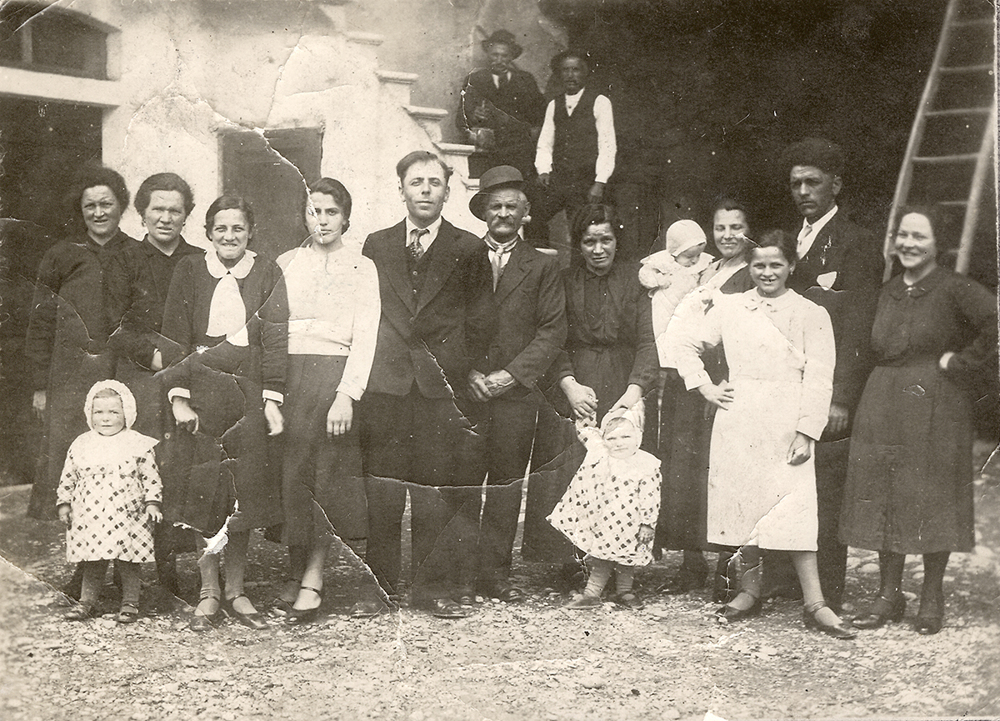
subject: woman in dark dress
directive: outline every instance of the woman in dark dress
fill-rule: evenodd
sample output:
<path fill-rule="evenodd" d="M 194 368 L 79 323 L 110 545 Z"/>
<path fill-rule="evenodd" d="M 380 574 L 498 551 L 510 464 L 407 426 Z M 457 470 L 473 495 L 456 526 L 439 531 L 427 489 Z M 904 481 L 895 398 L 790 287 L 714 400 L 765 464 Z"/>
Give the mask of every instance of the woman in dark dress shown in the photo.
<path fill-rule="evenodd" d="M 695 391 L 687 391 L 675 368 L 671 367 L 664 370 L 665 378 L 661 404 L 647 404 L 647 412 L 657 416 L 647 419 L 647 436 L 651 430 L 656 436 L 646 440 L 663 461 L 660 513 L 656 530 L 655 548 L 684 551 L 680 569 L 665 590 L 673 595 L 704 587 L 708 569 L 703 553 L 706 548 L 707 488 L 711 431 L 716 409 Z M 739 200 L 724 197 L 716 201 L 712 210 L 712 235 L 719 257 L 699 276 L 699 286 L 687 296 L 678 307 L 675 315 L 697 323 L 710 307 L 712 293 L 732 294 L 745 292 L 755 286 L 749 276 L 746 254 L 749 246 L 750 213 Z M 728 569 L 731 553 L 722 551 L 716 567 L 714 597 L 717 602 L 727 602 L 735 593 L 735 569 Z M 720 383 L 728 373 L 721 349 L 710 349 L 702 359 L 714 383 Z M 664 347 L 662 354 L 670 359 L 672 349 Z M 666 342 L 669 332 L 659 340 Z"/>
<path fill-rule="evenodd" d="M 877 364 L 867 381 L 853 428 L 840 531 L 841 540 L 848 545 L 879 551 L 881 578 L 879 594 L 869 613 L 854 619 L 857 628 L 876 628 L 902 618 L 906 608 L 901 586 L 906 554 L 923 554 L 924 576 L 919 610 L 913 627 L 923 635 L 938 633 L 942 625 L 944 609 L 943 578 L 950 552 L 971 552 L 974 540 L 972 440 L 972 396 L 968 390 L 995 363 L 997 343 L 996 298 L 975 282 L 937 265 L 943 242 L 937 210 L 914 208 L 902 211 L 895 236 L 895 254 L 903 270 L 883 287 L 871 336 Z"/>
<path fill-rule="evenodd" d="M 128 206 L 129 194 L 122 176 L 107 167 L 86 167 L 76 179 L 70 197 L 70 208 L 79 231 L 52 246 L 44 255 L 38 269 L 37 283 L 25 344 L 26 354 L 32 369 L 33 409 L 44 420 L 44 444 L 27 512 L 34 518 L 54 519 L 57 486 L 67 451 L 73 439 L 89 429 L 82 410 L 88 390 L 97 382 L 113 377 L 112 355 L 107 346 L 109 325 L 105 310 L 104 284 L 111 260 L 136 241 L 118 230 L 122 213 Z"/>
<path fill-rule="evenodd" d="M 609 207 L 592 204 L 582 207 L 573 220 L 570 233 L 577 256 L 563 274 L 567 300 L 568 335 L 565 349 L 548 374 L 555 386 L 550 397 L 557 412 L 540 413 L 526 504 L 522 554 L 527 560 L 572 563 L 574 556 L 572 545 L 545 520 L 559 500 L 584 456 L 568 418 L 595 417 L 598 422 L 611 408 L 631 408 L 655 385 L 658 367 L 649 296 L 638 280 L 638 263 L 616 262 L 615 220 Z"/>
<path fill-rule="evenodd" d="M 219 534 L 200 559 L 201 594 L 190 628 L 201 631 L 219 623 L 224 611 L 252 629 L 264 628 L 265 623 L 243 591 L 250 529 L 274 526 L 282 522 L 280 495 L 280 457 L 270 452 L 267 436 L 280 434 L 284 425 L 281 411 L 287 362 L 287 303 L 278 265 L 246 249 L 254 233 L 251 207 L 239 197 L 223 196 L 211 204 L 206 215 L 206 233 L 213 246 L 205 254 L 185 256 L 176 267 L 166 299 L 162 334 L 176 344 L 165 351 L 163 378 L 177 428 L 174 449 L 163 472 L 165 517 L 197 529 L 208 538 L 224 527 L 227 534 L 225 600 L 221 600 L 219 578 Z"/>

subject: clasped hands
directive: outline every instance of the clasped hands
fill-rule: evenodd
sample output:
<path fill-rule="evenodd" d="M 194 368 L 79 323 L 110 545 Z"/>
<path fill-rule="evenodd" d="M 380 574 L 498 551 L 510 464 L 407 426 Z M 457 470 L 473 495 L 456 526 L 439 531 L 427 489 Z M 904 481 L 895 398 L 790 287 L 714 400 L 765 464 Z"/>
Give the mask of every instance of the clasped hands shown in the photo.
<path fill-rule="evenodd" d="M 474 399 L 481 402 L 486 402 L 505 393 L 517 383 L 516 379 L 507 371 L 502 369 L 494 371 L 487 375 L 473 368 L 468 375 L 468 388 Z"/>

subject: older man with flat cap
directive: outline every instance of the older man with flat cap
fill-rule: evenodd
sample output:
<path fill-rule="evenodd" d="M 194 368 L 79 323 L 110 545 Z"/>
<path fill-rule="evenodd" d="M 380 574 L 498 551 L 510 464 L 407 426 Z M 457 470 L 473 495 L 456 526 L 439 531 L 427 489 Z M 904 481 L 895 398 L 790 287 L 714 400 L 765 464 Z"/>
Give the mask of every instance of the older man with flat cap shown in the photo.
<path fill-rule="evenodd" d="M 478 588 L 481 593 L 508 603 L 524 600 L 524 591 L 510 582 L 511 559 L 522 495 L 522 486 L 534 438 L 537 412 L 544 399 L 537 385 L 559 353 L 566 339 L 565 297 L 557 258 L 540 252 L 524 241 L 520 233 L 530 210 L 521 173 L 512 166 L 500 166 L 489 170 L 481 177 L 481 190 L 469 201 L 472 214 L 486 222 L 489 230 L 484 238 L 492 268 L 495 329 L 485 355 L 475 361 L 468 377 L 468 389 L 478 403 L 477 429 L 486 437 L 485 467 L 488 489 L 479 528 L 478 551 Z M 473 510 L 478 513 L 478 499 Z"/>
<path fill-rule="evenodd" d="M 469 142 L 476 146 L 477 152 L 469 158 L 470 171 L 474 178 L 493 166 L 509 165 L 518 169 L 526 180 L 534 177 L 535 144 L 544 115 L 546 104 L 533 75 L 516 67 L 513 63 L 522 53 L 523 49 L 512 33 L 506 30 L 497 30 L 480 44 L 489 61 L 489 67 L 475 70 L 467 76 L 462 88 L 460 105 L 456 114 L 456 125 Z"/>

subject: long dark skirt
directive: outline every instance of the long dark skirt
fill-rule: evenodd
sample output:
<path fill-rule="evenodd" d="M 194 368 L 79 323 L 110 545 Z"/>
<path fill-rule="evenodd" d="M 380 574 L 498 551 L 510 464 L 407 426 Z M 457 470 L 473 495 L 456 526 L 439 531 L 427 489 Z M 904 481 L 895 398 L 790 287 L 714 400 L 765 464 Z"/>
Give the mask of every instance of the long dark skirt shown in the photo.
<path fill-rule="evenodd" d="M 347 539 L 365 538 L 367 531 L 367 512 L 356 418 L 350 433 L 331 439 L 326 430 L 327 414 L 335 398 L 347 360 L 347 356 L 289 355 L 288 381 L 284 407 L 284 454 L 282 468 L 282 502 L 285 520 L 284 541 L 289 545 L 307 546 L 331 524 L 337 536 Z"/>
<path fill-rule="evenodd" d="M 662 462 L 661 502 L 655 541 L 656 547 L 671 550 L 705 550 L 707 534 L 707 487 L 710 443 L 714 410 L 697 391 L 687 391 L 681 378 L 672 369 L 668 371 L 661 402 L 657 404 L 654 396 L 647 404 L 647 425 L 644 439 L 647 446 L 656 448 L 655 452 Z"/>
<path fill-rule="evenodd" d="M 972 551 L 974 544 L 974 516 L 972 446 L 972 402 L 967 394 L 937 368 L 936 359 L 899 367 L 878 366 L 869 377 L 854 422 L 839 538 L 849 546 L 907 554 Z"/>
<path fill-rule="evenodd" d="M 206 352 L 193 354 L 181 362 L 191 364 L 189 375 L 190 404 L 199 416 L 199 429 L 194 435 L 179 431 L 164 441 L 168 467 L 161 470 L 164 477 L 164 513 L 168 520 L 185 523 L 207 534 L 216 532 L 225 520 L 222 509 L 228 512 L 238 500 L 240 513 L 229 526 L 233 531 L 276 526 L 282 522 L 280 491 L 280 458 L 275 440 L 269 437 L 263 411 L 262 387 L 260 382 L 242 374 L 249 368 L 249 350 L 223 342 Z"/>

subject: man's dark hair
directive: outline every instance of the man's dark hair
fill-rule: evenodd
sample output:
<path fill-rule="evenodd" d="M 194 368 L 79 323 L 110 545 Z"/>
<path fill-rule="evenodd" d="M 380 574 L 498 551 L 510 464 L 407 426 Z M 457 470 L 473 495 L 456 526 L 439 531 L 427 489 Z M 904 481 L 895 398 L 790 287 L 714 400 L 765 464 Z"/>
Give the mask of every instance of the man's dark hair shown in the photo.
<path fill-rule="evenodd" d="M 567 49 L 562 51 L 554 56 L 550 62 L 550 68 L 553 73 L 557 73 L 560 71 L 562 62 L 568 58 L 576 58 L 582 61 L 587 66 L 588 72 L 591 68 L 591 64 L 589 54 L 583 51 L 571 49 Z"/>
<path fill-rule="evenodd" d="M 828 140 L 820 138 L 806 138 L 787 147 L 781 157 L 781 167 L 786 176 L 794 166 L 806 166 L 818 168 L 825 173 L 835 176 L 841 176 L 843 172 L 843 154 L 840 146 Z"/>
<path fill-rule="evenodd" d="M 419 150 L 408 153 L 396 164 L 396 173 L 400 181 L 403 181 L 408 170 L 414 165 L 420 162 L 437 162 L 443 170 L 445 182 L 449 181 L 453 171 L 440 157 L 429 151 Z"/>

